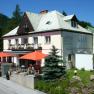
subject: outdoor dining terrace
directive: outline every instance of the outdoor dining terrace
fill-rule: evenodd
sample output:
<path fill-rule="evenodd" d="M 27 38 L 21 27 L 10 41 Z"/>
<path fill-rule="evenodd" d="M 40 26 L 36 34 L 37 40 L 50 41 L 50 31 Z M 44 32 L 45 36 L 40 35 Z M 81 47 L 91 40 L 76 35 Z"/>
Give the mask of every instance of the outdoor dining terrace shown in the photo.
<path fill-rule="evenodd" d="M 42 59 L 48 56 L 48 55 L 43 53 L 39 50 L 40 51 L 34 51 L 23 55 L 18 57 L 17 55 L 12 53 L 6 52 L 0 52 L 0 58 L 2 59 L 0 65 L 3 66 L 2 70 L 4 71 L 5 69 L 4 75 L 6 74 L 5 71 L 6 72 L 10 69 L 12 69 L 14 72 L 14 70 L 18 73 L 23 72 L 27 72 L 27 74 L 35 74 L 39 73 L 37 74 L 41 73 L 41 59 Z M 20 60 L 18 61 L 23 61 L 18 63 L 20 64 L 16 65 L 16 63 L 10 62 L 7 60 L 7 62 L 2 62 L 5 60 L 2 60 L 6 57 L 7 58 L 12 57 L 16 57 Z M 6 68 L 7 63 L 8 64 L 12 65 L 11 66 L 7 66 Z"/>

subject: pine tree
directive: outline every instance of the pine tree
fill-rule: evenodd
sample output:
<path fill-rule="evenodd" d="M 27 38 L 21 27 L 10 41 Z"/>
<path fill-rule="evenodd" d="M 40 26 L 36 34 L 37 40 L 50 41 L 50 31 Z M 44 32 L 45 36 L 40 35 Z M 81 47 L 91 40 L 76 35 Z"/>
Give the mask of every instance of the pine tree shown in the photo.
<path fill-rule="evenodd" d="M 12 17 L 16 22 L 16 24 L 19 24 L 21 22 L 23 13 L 20 11 L 20 8 L 18 4 L 17 3 L 15 11 L 13 13 L 13 17 Z"/>
<path fill-rule="evenodd" d="M 60 56 L 57 55 L 58 51 L 59 50 L 54 47 L 56 46 L 53 46 L 49 56 L 45 59 L 45 65 L 43 71 L 44 76 L 43 74 L 44 81 L 45 80 L 54 80 L 59 78 L 64 75 L 65 75 L 66 71 L 65 73 L 65 67 L 61 66 L 59 66 L 59 64 L 61 61 Z"/>
<path fill-rule="evenodd" d="M 0 27 L 0 51 L 2 51 L 3 47 L 2 35 L 2 29 Z"/>
<path fill-rule="evenodd" d="M 64 11 L 61 13 L 65 16 L 67 16 L 67 13 Z"/>
<path fill-rule="evenodd" d="M 12 15 L 12 17 L 9 21 L 9 23 L 8 21 L 9 25 L 8 28 L 12 30 L 13 29 L 18 26 L 21 22 L 22 21 L 23 11 L 22 13 L 18 4 L 17 4 L 15 9 Z"/>

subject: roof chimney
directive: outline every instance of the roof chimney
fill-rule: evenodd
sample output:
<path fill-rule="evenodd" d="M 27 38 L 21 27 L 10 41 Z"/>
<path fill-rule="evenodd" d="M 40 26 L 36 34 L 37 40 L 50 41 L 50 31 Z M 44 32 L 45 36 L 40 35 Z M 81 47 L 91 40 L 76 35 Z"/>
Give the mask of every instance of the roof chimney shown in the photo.
<path fill-rule="evenodd" d="M 48 13 L 48 10 L 44 10 L 40 11 L 40 14 L 44 14 Z"/>

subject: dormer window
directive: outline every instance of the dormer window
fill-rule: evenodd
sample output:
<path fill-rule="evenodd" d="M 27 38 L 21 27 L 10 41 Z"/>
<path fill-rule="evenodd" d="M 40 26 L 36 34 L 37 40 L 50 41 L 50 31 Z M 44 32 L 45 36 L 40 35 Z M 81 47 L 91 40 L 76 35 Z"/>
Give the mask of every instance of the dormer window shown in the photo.
<path fill-rule="evenodd" d="M 77 27 L 77 22 L 75 21 L 71 21 L 71 26 L 73 27 Z"/>
<path fill-rule="evenodd" d="M 47 21 L 46 24 L 50 25 L 51 23 L 51 21 Z"/>

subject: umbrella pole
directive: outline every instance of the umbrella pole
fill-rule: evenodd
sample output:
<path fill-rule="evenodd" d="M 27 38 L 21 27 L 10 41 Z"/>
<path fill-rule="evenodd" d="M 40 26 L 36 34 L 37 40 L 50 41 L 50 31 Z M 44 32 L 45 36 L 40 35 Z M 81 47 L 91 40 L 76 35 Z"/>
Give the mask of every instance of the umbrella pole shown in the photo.
<path fill-rule="evenodd" d="M 3 57 L 1 57 L 1 63 L 3 63 Z"/>
<path fill-rule="evenodd" d="M 7 59 L 5 59 L 8 64 L 8 57 L 5 58 Z"/>

